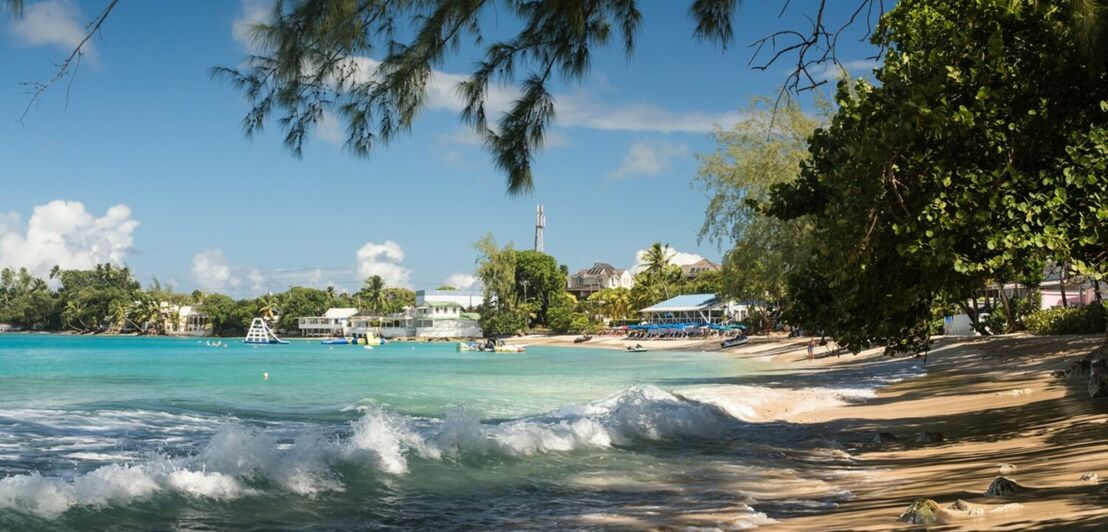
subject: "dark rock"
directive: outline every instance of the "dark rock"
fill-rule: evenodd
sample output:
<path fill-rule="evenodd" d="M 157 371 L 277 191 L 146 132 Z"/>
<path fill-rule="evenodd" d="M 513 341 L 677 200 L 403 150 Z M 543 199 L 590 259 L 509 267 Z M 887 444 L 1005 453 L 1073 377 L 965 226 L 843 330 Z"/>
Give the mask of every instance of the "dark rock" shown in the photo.
<path fill-rule="evenodd" d="M 939 523 L 942 510 L 940 506 L 933 500 L 925 498 L 919 498 L 914 501 L 906 511 L 899 516 L 899 521 L 914 524 L 921 524 L 926 525 Z"/>
<path fill-rule="evenodd" d="M 916 443 L 942 443 L 944 440 L 943 434 L 939 432 L 923 432 L 919 433 L 916 439 Z"/>
<path fill-rule="evenodd" d="M 959 498 L 956 502 L 951 504 L 947 509 L 958 511 L 968 511 L 971 507 L 964 501 Z"/>
<path fill-rule="evenodd" d="M 976 516 L 984 514 L 984 509 L 976 506 L 973 506 L 963 500 L 959 499 L 947 507 L 948 510 L 966 513 L 968 516 Z"/>
<path fill-rule="evenodd" d="M 1025 487 L 1003 476 L 998 476 L 993 480 L 984 494 L 986 496 L 992 496 L 999 497 L 1011 495 L 1025 490 Z"/>

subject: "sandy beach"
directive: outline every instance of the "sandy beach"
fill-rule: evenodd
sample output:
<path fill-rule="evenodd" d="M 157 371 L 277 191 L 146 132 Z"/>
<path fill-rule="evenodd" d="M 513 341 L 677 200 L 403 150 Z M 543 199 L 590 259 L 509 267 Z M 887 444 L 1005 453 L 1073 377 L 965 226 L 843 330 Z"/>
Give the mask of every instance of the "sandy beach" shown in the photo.
<path fill-rule="evenodd" d="M 875 365 L 892 363 L 876 349 L 856 355 L 830 356 L 825 349 L 818 360 L 806 361 L 806 339 L 777 337 L 757 338 L 748 345 L 727 350 L 732 356 L 768 360 L 781 368 L 740 383 L 720 383 L 686 395 L 740 400 L 747 384 L 779 386 L 793 394 L 776 405 L 761 405 L 753 415 L 805 425 L 839 444 L 850 457 L 848 473 L 862 473 L 844 485 L 854 496 L 830 510 L 762 524 L 764 528 L 786 530 L 888 530 L 914 527 L 897 519 L 919 497 L 931 498 L 941 506 L 941 529 L 1021 530 L 1025 529 L 1104 530 L 1108 522 L 1108 400 L 1088 400 L 1085 377 L 1054 378 L 1050 371 L 1063 369 L 1101 343 L 1100 336 L 1039 337 L 1016 335 L 985 338 L 939 338 L 930 354 L 924 374 L 882 387 L 873 397 L 844 404 L 825 403 L 815 390 L 834 382 L 848 383 Z M 570 345 L 622 349 L 631 342 L 611 337 L 597 337 L 584 344 L 573 344 L 573 336 L 543 337 L 517 338 L 517 343 L 535 345 Z M 722 529 L 744 526 L 725 513 L 676 515 L 657 524 L 661 529 L 717 521 Z M 698 351 L 719 349 L 716 340 L 658 340 L 640 342 L 650 350 Z M 1001 497 L 983 496 L 993 479 L 1002 475 L 1024 487 L 1018 493 Z M 879 433 L 891 433 L 897 441 L 875 443 Z M 964 510 L 947 509 L 959 500 Z"/>

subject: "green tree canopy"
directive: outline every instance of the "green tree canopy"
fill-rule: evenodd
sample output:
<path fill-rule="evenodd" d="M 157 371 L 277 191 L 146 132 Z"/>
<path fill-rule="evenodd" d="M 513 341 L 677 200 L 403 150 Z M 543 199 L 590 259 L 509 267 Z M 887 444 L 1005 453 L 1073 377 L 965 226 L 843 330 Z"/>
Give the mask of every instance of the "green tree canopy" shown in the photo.
<path fill-rule="evenodd" d="M 722 278 L 718 280 L 718 293 L 742 300 L 780 302 L 785 295 L 788 275 L 807 259 L 811 245 L 810 223 L 805 216 L 784 220 L 758 212 L 757 203 L 766 201 L 773 186 L 798 179 L 802 162 L 808 158 L 808 139 L 831 111 L 830 104 L 817 97 L 816 114 L 805 113 L 795 101 L 788 101 L 776 106 L 770 98 L 754 98 L 739 121 L 729 130 L 717 129 L 713 135 L 717 145 L 715 152 L 698 157 L 700 165 L 694 183 L 711 196 L 699 237 L 730 248 L 724 258 Z"/>
<path fill-rule="evenodd" d="M 498 247 L 493 236 L 489 233 L 473 245 L 478 252 L 476 276 L 483 282 L 485 305 L 505 309 L 514 307 L 518 301 L 516 286 L 516 278 L 517 256 L 510 242 L 502 248 Z"/>
<path fill-rule="evenodd" d="M 879 85 L 859 83 L 854 90 L 841 83 L 837 98 L 839 109 L 828 126 L 817 131 L 811 141 L 811 155 L 796 182 L 775 187 L 768 211 L 784 220 L 806 216 L 813 222 L 813 255 L 790 279 L 793 317 L 836 336 L 840 343 L 856 351 L 875 344 L 908 350 L 925 350 L 929 333 L 928 318 L 935 301 L 964 299 L 987 280 L 1031 277 L 1047 259 L 1070 264 L 1092 277 L 1104 275 L 1108 223 L 1105 126 L 1108 121 L 1108 84 L 1080 48 L 1071 15 L 1072 2 L 957 0 L 904 0 L 881 20 L 873 42 L 888 49 L 884 64 L 875 72 Z"/>
<path fill-rule="evenodd" d="M 540 324 L 548 324 L 547 315 L 548 310 L 557 297 L 565 293 L 566 283 L 566 278 L 554 257 L 541 252 L 530 250 L 516 250 L 515 255 L 515 266 L 514 297 L 519 301 L 533 302 L 536 310 L 536 322 Z"/>

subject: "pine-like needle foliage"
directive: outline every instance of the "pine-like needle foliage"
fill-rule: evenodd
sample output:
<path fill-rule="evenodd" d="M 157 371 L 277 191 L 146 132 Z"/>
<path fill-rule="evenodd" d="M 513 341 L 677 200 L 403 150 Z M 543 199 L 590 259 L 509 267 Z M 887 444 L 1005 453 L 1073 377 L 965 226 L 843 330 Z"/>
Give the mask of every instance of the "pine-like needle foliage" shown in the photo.
<path fill-rule="evenodd" d="M 636 0 L 277 0 L 268 21 L 252 28 L 256 51 L 242 68 L 216 67 L 214 75 L 227 79 L 253 103 L 242 124 L 248 137 L 261 131 L 268 120 L 275 117 L 285 133 L 284 143 L 299 157 L 306 135 L 322 121 L 325 111 L 336 113 L 346 128 L 346 148 L 355 155 L 367 156 L 377 144 L 386 143 L 409 129 L 425 102 L 434 67 L 442 64 L 448 53 L 457 51 L 465 38 L 478 46 L 485 43 L 479 21 L 489 12 L 518 18 L 519 30 L 509 38 L 488 44 L 470 75 L 455 88 L 463 103 L 462 120 L 481 136 L 497 167 L 506 174 L 509 194 L 524 194 L 533 188 L 532 161 L 556 112 L 549 86 L 552 80 L 579 81 L 588 74 L 593 51 L 618 36 L 626 53 L 631 55 L 641 18 Z M 689 8 L 697 36 L 724 45 L 732 39 L 732 18 L 739 0 L 695 0 Z M 488 105 L 489 85 L 494 83 L 518 87 L 518 97 L 490 124 Z"/>

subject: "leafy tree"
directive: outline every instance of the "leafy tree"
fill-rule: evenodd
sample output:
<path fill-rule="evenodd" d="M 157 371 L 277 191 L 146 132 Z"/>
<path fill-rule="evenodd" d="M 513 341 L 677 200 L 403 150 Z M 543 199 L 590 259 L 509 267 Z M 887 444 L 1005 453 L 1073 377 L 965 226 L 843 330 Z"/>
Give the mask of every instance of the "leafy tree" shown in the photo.
<path fill-rule="evenodd" d="M 481 307 L 479 323 L 486 337 L 517 334 L 527 330 L 530 317 L 526 309 L 503 307 L 496 305 L 491 305 L 487 303 Z"/>
<path fill-rule="evenodd" d="M 694 278 L 685 280 L 679 285 L 678 290 L 680 294 L 724 294 L 724 275 L 719 271 L 706 271 L 700 273 Z"/>
<path fill-rule="evenodd" d="M 703 290 L 698 293 L 719 293 L 735 299 L 751 301 L 779 302 L 784 298 L 789 274 L 808 257 L 812 245 L 810 223 L 804 216 L 785 220 L 760 213 L 756 204 L 766 201 L 773 186 L 798 179 L 802 162 L 808 158 L 808 139 L 830 112 L 830 104 L 820 97 L 816 101 L 817 115 L 808 114 L 795 102 L 790 101 L 776 106 L 768 97 L 754 98 L 740 120 L 729 130 L 717 129 L 713 134 L 717 147 L 713 153 L 699 157 L 700 166 L 694 183 L 711 196 L 699 237 L 731 248 L 724 257 L 722 279 L 717 279 L 717 290 Z"/>
<path fill-rule="evenodd" d="M 295 331 L 298 326 L 298 319 L 302 317 L 321 316 L 331 305 L 333 298 L 327 291 L 311 288 L 294 286 L 284 293 L 282 299 L 282 314 L 278 322 L 278 328 L 287 331 Z"/>
<path fill-rule="evenodd" d="M 437 287 L 437 290 L 446 291 L 455 291 L 459 290 L 455 287 L 450 285 L 441 285 Z"/>
<path fill-rule="evenodd" d="M 667 244 L 663 245 L 659 242 L 654 242 L 646 251 L 642 259 L 643 268 L 635 277 L 635 286 L 643 285 L 642 294 L 649 294 L 653 298 L 659 296 L 655 302 L 670 298 L 678 292 L 683 279 L 681 268 L 672 263 L 672 259 L 676 252 Z"/>
<path fill-rule="evenodd" d="M 208 294 L 199 308 L 207 316 L 214 335 L 229 335 L 239 333 L 241 325 L 241 318 L 236 302 L 230 297 L 223 294 Z"/>
<path fill-rule="evenodd" d="M 400 312 L 407 307 L 414 307 L 416 302 L 416 296 L 414 291 L 403 288 L 386 288 L 382 290 L 384 297 L 384 304 L 381 311 L 385 314 L 395 314 Z"/>
<path fill-rule="evenodd" d="M 486 308 L 509 309 L 514 307 L 518 302 L 516 286 L 516 277 L 517 255 L 510 243 L 502 248 L 498 247 L 491 232 L 473 245 L 478 253 L 476 276 L 481 279 L 484 287 L 484 298 Z"/>
<path fill-rule="evenodd" d="M 529 301 L 534 303 L 536 309 L 535 324 L 549 324 L 547 314 L 548 310 L 556 298 L 564 293 L 567 281 L 554 257 L 541 252 L 530 250 L 520 250 L 514 252 L 515 260 L 514 298 L 518 301 Z"/>
<path fill-rule="evenodd" d="M 384 290 L 385 286 L 382 278 L 378 275 L 374 275 L 369 277 L 364 281 L 362 289 L 358 294 L 369 313 L 380 316 L 386 304 Z"/>
<path fill-rule="evenodd" d="M 1070 14 L 1052 1 L 905 0 L 883 18 L 873 41 L 889 51 L 875 74 L 880 84 L 839 85 L 839 109 L 828 126 L 814 133 L 810 145 L 811 159 L 804 163 L 797 182 L 776 186 L 767 211 L 783 219 L 809 217 L 815 243 L 811 258 L 790 275 L 791 315 L 835 335 L 839 343 L 855 351 L 876 344 L 895 350 L 926 350 L 930 313 L 935 301 L 965 300 L 991 279 L 1005 280 L 1033 275 L 1046 259 L 1069 264 L 1083 274 L 1101 279 L 1105 272 L 1108 189 L 1108 84 L 1080 49 Z"/>
<path fill-rule="evenodd" d="M 59 302 L 63 309 L 63 320 L 67 325 L 83 331 L 104 331 L 115 326 L 120 329 L 125 324 L 126 310 L 135 300 L 141 289 L 140 284 L 132 277 L 129 267 L 117 267 L 111 264 L 98 264 L 93 270 L 59 270 L 56 277 L 60 280 L 61 285 L 58 291 Z M 123 322 L 118 319 L 122 313 L 118 310 L 122 308 Z"/>
<path fill-rule="evenodd" d="M 600 315 L 609 320 L 615 321 L 624 320 L 629 318 L 637 312 L 633 305 L 633 300 L 631 290 L 623 287 L 617 287 L 615 288 L 605 288 L 589 296 L 588 301 L 596 306 Z"/>
<path fill-rule="evenodd" d="M 258 312 L 263 319 L 268 322 L 272 322 L 276 321 L 281 312 L 280 299 L 272 294 L 267 294 L 257 298 L 256 303 L 258 308 Z"/>
<path fill-rule="evenodd" d="M 58 326 L 58 301 L 45 282 L 31 274 L 27 269 L 21 267 L 18 271 L 5 267 L 0 273 L 0 322 L 28 329 L 46 329 Z"/>

